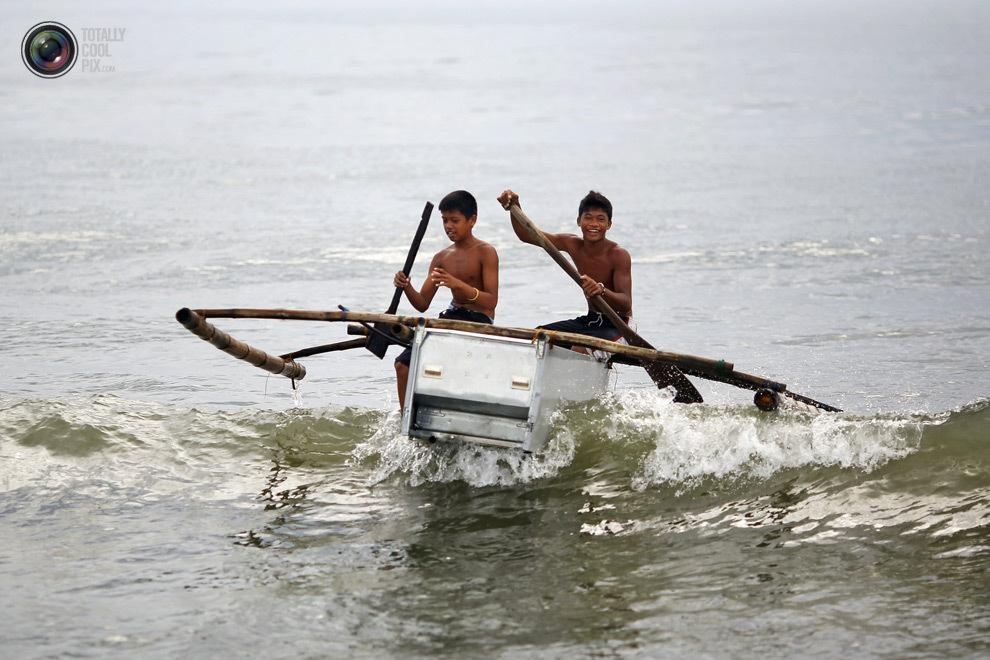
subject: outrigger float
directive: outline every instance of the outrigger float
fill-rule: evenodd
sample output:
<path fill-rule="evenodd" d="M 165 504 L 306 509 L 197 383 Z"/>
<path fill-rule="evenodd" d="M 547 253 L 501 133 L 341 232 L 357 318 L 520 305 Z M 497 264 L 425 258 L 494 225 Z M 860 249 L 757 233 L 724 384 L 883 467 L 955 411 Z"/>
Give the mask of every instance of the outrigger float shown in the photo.
<path fill-rule="evenodd" d="M 175 319 L 194 334 L 232 356 L 295 382 L 304 378 L 307 370 L 298 360 L 315 355 L 363 347 L 382 359 L 391 343 L 413 347 L 401 424 L 402 432 L 410 437 L 516 448 L 526 452 L 540 452 L 548 438 L 551 413 L 562 403 L 587 401 L 605 394 L 615 363 L 642 366 L 661 389 L 672 388 L 675 402 L 699 404 L 703 400 L 687 376 L 693 376 L 755 391 L 754 402 L 762 411 L 776 410 L 783 396 L 820 410 L 836 412 L 840 409 L 787 390 L 786 384 L 736 370 L 731 362 L 658 350 L 628 327 L 600 297 L 590 298 L 591 305 L 610 318 L 629 344 L 571 333 L 394 314 L 400 297 L 398 289 L 386 314 L 354 311 L 342 307 L 337 311 L 270 309 L 179 309 Z M 292 320 L 347 323 L 347 333 L 361 336 L 276 356 L 246 344 L 214 326 L 208 318 Z M 575 282 L 581 279 L 573 266 L 548 242 L 516 205 L 509 208 L 512 217 L 524 225 Z M 403 270 L 408 275 L 432 209 L 428 202 Z"/>

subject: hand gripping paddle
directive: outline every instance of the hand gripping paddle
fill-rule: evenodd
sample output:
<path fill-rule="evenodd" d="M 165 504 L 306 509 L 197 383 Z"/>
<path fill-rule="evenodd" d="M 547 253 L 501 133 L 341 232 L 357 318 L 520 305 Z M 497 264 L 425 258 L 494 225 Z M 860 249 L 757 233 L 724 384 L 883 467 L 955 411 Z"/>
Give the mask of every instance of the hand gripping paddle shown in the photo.
<path fill-rule="evenodd" d="M 408 277 L 427 227 L 434 207 L 431 202 L 427 202 L 424 208 L 420 222 L 408 252 L 402 272 Z M 394 342 L 389 341 L 383 333 L 388 333 L 387 327 L 383 324 L 376 323 L 374 327 L 382 332 L 373 332 L 369 335 L 366 348 L 380 359 L 384 359 L 388 346 Z M 402 289 L 396 287 L 391 303 L 385 313 L 389 314 L 395 314 L 402 295 Z"/>

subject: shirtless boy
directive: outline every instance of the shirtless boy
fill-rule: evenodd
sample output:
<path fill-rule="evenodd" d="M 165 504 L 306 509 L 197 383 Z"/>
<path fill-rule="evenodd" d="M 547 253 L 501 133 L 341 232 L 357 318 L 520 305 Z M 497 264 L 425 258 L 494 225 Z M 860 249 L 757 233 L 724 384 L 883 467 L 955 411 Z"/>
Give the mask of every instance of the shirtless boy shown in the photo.
<path fill-rule="evenodd" d="M 632 293 L 631 260 L 629 252 L 605 237 L 612 224 L 612 204 L 603 194 L 591 190 L 580 202 L 576 220 L 582 235 L 543 232 L 544 237 L 559 250 L 570 255 L 581 277 L 581 286 L 587 299 L 599 294 L 627 323 L 632 313 Z M 578 333 L 613 340 L 620 337 L 620 331 L 599 312 L 593 310 L 590 304 L 586 315 L 541 326 L 545 329 Z M 519 196 L 511 190 L 506 190 L 497 198 L 504 208 L 519 204 Z M 520 240 L 530 244 L 536 244 L 525 228 L 512 220 L 513 229 Z"/>
<path fill-rule="evenodd" d="M 453 244 L 438 252 L 432 259 L 427 278 L 418 292 L 409 279 L 400 271 L 394 275 L 394 285 L 402 290 L 412 306 L 421 313 L 428 309 L 439 287 L 449 288 L 452 298 L 449 307 L 439 314 L 440 318 L 492 324 L 498 299 L 498 258 L 496 250 L 489 244 L 475 237 L 473 231 L 477 218 L 477 201 L 468 191 L 459 190 L 447 194 L 439 203 L 444 231 Z M 411 354 L 411 349 L 407 348 L 395 359 L 395 365 L 400 409 L 403 408 Z"/>

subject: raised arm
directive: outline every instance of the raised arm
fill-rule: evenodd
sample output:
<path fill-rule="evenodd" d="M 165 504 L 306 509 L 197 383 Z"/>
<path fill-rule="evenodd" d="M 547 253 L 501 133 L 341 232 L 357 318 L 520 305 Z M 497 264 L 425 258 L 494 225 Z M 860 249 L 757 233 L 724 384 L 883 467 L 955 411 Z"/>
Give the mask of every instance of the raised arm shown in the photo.
<path fill-rule="evenodd" d="M 577 240 L 576 236 L 572 234 L 557 234 L 541 231 L 544 237 L 559 250 L 567 250 L 568 242 L 572 240 Z M 513 205 L 521 207 L 518 194 L 507 188 L 497 199 L 506 211 Z M 520 241 L 533 245 L 539 245 L 531 236 L 527 229 L 510 217 L 514 232 Z"/>

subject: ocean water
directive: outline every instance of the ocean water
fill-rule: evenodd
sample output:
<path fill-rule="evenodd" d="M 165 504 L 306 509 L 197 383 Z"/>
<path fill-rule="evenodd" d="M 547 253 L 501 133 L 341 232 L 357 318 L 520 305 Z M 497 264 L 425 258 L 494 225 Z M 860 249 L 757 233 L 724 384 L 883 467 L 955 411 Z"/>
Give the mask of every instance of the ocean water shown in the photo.
<path fill-rule="evenodd" d="M 0 30 L 0 183 L 0 579 L 10 603 L 0 627 L 4 657 L 685 657 L 981 657 L 990 650 L 990 235 L 990 8 L 979 2 L 687 2 L 458 3 L 177 3 L 146 8 L 120 3 L 5 5 Z M 590 188 L 608 194 L 616 208 L 612 236 L 633 255 L 634 313 L 639 333 L 661 349 L 725 359 L 846 411 L 758 413 L 748 392 L 697 380 L 705 405 L 680 407 L 636 369 L 621 366 L 607 398 L 557 412 L 546 454 L 528 458 L 504 450 L 422 446 L 400 436 L 391 362 L 357 351 L 310 358 L 300 389 L 218 352 L 174 322 L 177 308 L 242 307 L 385 310 L 424 202 L 465 187 L 480 200 L 477 235 L 497 246 L 502 264 L 498 324 L 527 327 L 580 312 L 581 293 L 539 249 L 518 243 L 495 197 L 507 186 L 519 192 L 529 217 L 552 232 L 573 226 L 577 202 Z M 103 58 L 113 71 L 74 70 L 54 81 L 29 74 L 16 53 L 25 32 L 41 20 L 126 30 Z M 342 327 L 317 323 L 220 320 L 217 326 L 274 354 L 344 338 Z M 412 275 L 419 282 L 429 256 L 447 243 L 434 219 Z"/>

